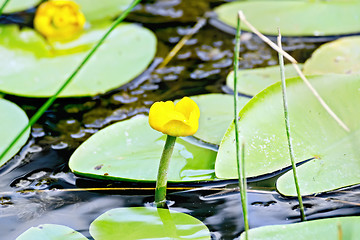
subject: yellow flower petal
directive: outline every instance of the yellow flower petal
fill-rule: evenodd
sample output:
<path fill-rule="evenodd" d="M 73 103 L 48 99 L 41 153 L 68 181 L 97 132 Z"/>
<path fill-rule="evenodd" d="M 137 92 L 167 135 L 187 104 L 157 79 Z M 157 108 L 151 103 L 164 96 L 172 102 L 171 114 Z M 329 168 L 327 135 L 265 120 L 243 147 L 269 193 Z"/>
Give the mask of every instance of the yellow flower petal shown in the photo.
<path fill-rule="evenodd" d="M 174 103 L 170 101 L 164 102 L 157 102 L 152 105 L 150 109 L 149 116 L 149 123 L 152 128 L 165 134 L 173 136 L 187 136 L 192 135 L 197 132 L 200 113 L 200 111 L 196 103 L 188 97 L 185 97 L 181 100 L 174 106 Z"/>
<path fill-rule="evenodd" d="M 80 10 L 78 5 L 75 2 L 67 0 L 51 0 L 41 4 L 38 8 L 35 15 L 34 22 L 34 28 L 41 33 L 41 34 L 49 39 L 58 40 L 68 40 L 76 37 L 78 33 L 82 31 L 86 20 L 83 14 Z"/>

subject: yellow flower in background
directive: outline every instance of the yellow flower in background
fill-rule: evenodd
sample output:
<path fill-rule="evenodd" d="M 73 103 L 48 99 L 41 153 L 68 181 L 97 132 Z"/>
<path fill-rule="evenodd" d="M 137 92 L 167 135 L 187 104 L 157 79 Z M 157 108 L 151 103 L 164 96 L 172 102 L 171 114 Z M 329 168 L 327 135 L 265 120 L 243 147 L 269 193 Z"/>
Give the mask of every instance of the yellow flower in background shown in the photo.
<path fill-rule="evenodd" d="M 86 20 L 82 12 L 80 11 L 79 7 L 75 2 L 66 0 L 51 0 L 41 4 L 38 8 L 35 15 L 34 22 L 34 28 L 47 38 L 57 40 L 67 40 L 73 38 L 83 29 Z"/>
<path fill-rule="evenodd" d="M 177 137 L 184 136 L 189 136 L 195 134 L 198 129 L 200 113 L 199 107 L 197 105 L 193 100 L 187 97 L 183 97 L 175 106 L 172 101 L 160 102 L 156 102 L 151 106 L 149 114 L 149 123 L 152 128 L 163 133 L 168 135 Z"/>

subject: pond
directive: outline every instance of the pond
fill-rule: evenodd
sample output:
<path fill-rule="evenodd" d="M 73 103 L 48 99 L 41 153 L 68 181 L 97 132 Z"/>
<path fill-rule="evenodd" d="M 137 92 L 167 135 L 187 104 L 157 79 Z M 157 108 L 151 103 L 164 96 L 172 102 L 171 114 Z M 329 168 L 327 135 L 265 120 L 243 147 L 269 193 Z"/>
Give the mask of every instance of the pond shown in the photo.
<path fill-rule="evenodd" d="M 89 226 L 92 221 L 108 210 L 120 207 L 135 207 L 150 206 L 154 200 L 154 183 L 96 180 L 76 175 L 70 171 L 68 164 L 71 155 L 81 144 L 96 132 L 116 122 L 148 114 L 150 106 L 156 101 L 174 100 L 182 97 L 211 93 L 233 93 L 226 83 L 226 77 L 232 70 L 233 52 L 235 41 L 234 36 L 219 27 L 212 18 L 214 8 L 229 1 L 211 0 L 177 0 L 155 1 L 150 0 L 141 2 L 125 20 L 139 24 L 155 32 L 158 43 L 155 57 L 146 70 L 132 81 L 118 88 L 93 97 L 82 97 L 58 98 L 32 128 L 29 140 L 16 156 L 0 169 L 0 225 L 1 239 L 14 239 L 29 228 L 43 224 L 57 224 L 69 226 L 90 239 Z M 170 209 L 193 216 L 203 222 L 210 230 L 212 239 L 237 239 L 244 230 L 240 197 L 237 180 L 217 180 L 192 183 L 168 183 L 168 197 Z M 275 184 L 276 180 L 284 171 L 274 174 L 248 179 L 249 228 L 269 225 L 294 223 L 301 221 L 297 197 L 284 197 L 276 191 Z M 353 186 L 335 191 L 304 197 L 304 206 L 308 220 L 332 217 L 360 215 L 359 186 Z M 252 33 L 244 33 L 242 37 L 240 69 L 248 69 L 278 65 L 278 54 Z M 301 63 L 305 62 L 320 45 L 336 38 L 312 39 L 290 37 L 284 39 L 282 48 Z M 4 98 L 15 103 L 23 109 L 31 117 L 47 99 L 20 97 L 5 94 Z M 0 16 L 0 23 L 15 23 L 21 26 L 32 26 L 35 7 L 26 11 Z M 183 37 L 188 35 L 189 38 L 179 51 L 165 66 L 159 67 L 167 55 Z M 193 26 L 204 21 L 192 36 L 189 35 Z M 242 96 L 251 98 L 250 94 Z M 210 148 L 218 148 L 211 144 Z"/>

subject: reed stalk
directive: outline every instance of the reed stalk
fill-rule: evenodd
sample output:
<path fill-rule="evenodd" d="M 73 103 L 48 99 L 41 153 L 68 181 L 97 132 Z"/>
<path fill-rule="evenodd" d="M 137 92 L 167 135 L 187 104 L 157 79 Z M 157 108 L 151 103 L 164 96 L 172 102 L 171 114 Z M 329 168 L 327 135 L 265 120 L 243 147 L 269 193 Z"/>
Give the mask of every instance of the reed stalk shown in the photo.
<path fill-rule="evenodd" d="M 11 143 L 1 154 L 0 159 L 2 159 L 7 153 L 16 143 L 22 136 L 44 113 L 53 103 L 57 98 L 62 91 L 71 83 L 74 78 L 89 60 L 94 54 L 98 48 L 102 45 L 105 40 L 110 34 L 126 17 L 130 12 L 141 0 L 134 0 L 130 6 L 114 21 L 110 27 L 102 37 L 90 51 L 69 77 L 66 80 L 53 96 L 50 97 L 30 119 L 28 124 L 21 130 Z"/>
<path fill-rule="evenodd" d="M 242 144 L 241 153 L 240 150 L 239 129 L 238 122 L 239 118 L 238 101 L 238 86 L 237 82 L 238 68 L 238 63 L 240 51 L 240 42 L 241 44 L 240 37 L 241 33 L 240 26 L 240 18 L 238 15 L 237 21 L 237 25 L 235 41 L 235 50 L 233 62 L 234 74 L 234 112 L 235 134 L 236 155 L 239 185 L 241 201 L 243 212 L 243 217 L 245 232 L 245 239 L 248 240 L 248 233 L 249 227 L 248 220 L 247 201 L 246 192 L 247 188 L 245 172 L 245 163 L 244 159 L 245 159 L 244 143 Z"/>
<path fill-rule="evenodd" d="M 288 105 L 286 89 L 285 74 L 284 63 L 283 56 L 281 52 L 278 52 L 279 62 L 280 68 L 281 82 L 282 92 L 283 104 L 285 123 L 287 139 L 291 163 L 296 190 L 300 208 L 301 216 L 302 221 L 306 221 L 306 218 L 303 203 L 299 185 L 298 180 L 296 168 L 295 158 L 294 154 L 292 141 L 290 129 L 290 122 L 288 109 Z M 282 50 L 281 37 L 280 31 L 279 29 L 279 34 L 277 39 L 278 47 Z"/>

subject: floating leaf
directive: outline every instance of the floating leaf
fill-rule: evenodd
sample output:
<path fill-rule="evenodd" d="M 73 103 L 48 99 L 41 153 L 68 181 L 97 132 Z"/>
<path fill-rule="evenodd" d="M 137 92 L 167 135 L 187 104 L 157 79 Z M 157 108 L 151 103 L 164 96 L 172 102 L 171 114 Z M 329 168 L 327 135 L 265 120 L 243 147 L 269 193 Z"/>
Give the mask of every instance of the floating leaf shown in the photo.
<path fill-rule="evenodd" d="M 258 93 L 265 88 L 279 81 L 280 81 L 280 69 L 278 65 L 272 66 L 262 68 L 246 69 L 242 69 L 238 71 L 238 89 L 240 93 L 252 96 Z M 292 65 L 293 64 L 286 64 L 285 67 L 285 74 L 286 78 L 296 77 L 297 75 L 296 71 Z M 228 75 L 226 80 L 226 84 L 230 89 L 234 90 L 234 73 L 232 70 Z M 302 64 L 299 64 L 299 67 L 302 67 Z"/>
<path fill-rule="evenodd" d="M 90 233 L 94 238 L 96 240 L 107 240 L 120 239 L 124 240 L 145 239 L 181 239 L 204 240 L 211 240 L 210 233 L 206 226 L 199 220 L 189 215 L 171 210 L 160 208 L 132 207 L 134 208 L 122 208 L 112 209 L 106 212 L 93 221 L 90 226 Z"/>
<path fill-rule="evenodd" d="M 99 1 L 79 0 L 75 0 L 80 6 L 81 10 L 84 14 L 85 16 L 87 21 L 93 22 L 101 20 L 114 18 L 122 12 L 131 4 L 132 0 L 105 0 Z"/>
<path fill-rule="evenodd" d="M 88 240 L 87 238 L 80 233 L 66 226 L 53 224 L 42 224 L 44 225 L 40 225 L 37 227 L 32 227 L 19 236 L 16 240 L 66 240 Z"/>
<path fill-rule="evenodd" d="M 233 96 L 226 94 L 203 94 L 205 95 L 194 96 L 190 97 L 199 105 L 200 111 L 199 128 L 194 136 L 206 142 L 214 144 L 219 145 L 224 134 L 231 123 L 234 117 L 233 102 Z M 241 109 L 250 99 L 246 97 L 239 96 L 239 109 Z"/>
<path fill-rule="evenodd" d="M 96 133 L 81 145 L 74 153 L 70 159 L 69 165 L 71 170 L 80 175 L 103 179 L 145 181 L 156 181 L 157 175 L 158 167 L 166 136 L 152 129 L 149 125 L 147 117 L 141 117 L 116 123 Z M 214 178 L 214 161 L 216 156 L 216 152 L 192 144 L 179 137 L 176 142 L 170 164 L 168 175 L 168 180 L 174 182 L 210 180 Z"/>
<path fill-rule="evenodd" d="M 360 131 L 360 112 L 357 104 L 360 100 L 360 75 L 325 75 L 310 77 L 310 81 L 331 108 L 347 125 L 352 130 L 346 133 L 324 109 L 299 77 L 287 80 L 287 86 L 289 113 L 295 158 L 297 162 L 312 158 L 314 159 L 298 167 L 298 175 L 301 193 L 305 195 L 331 190 L 360 183 L 359 169 L 360 163 L 360 151 L 359 147 Z M 246 140 L 246 174 L 248 178 L 273 172 L 290 165 L 287 140 L 285 128 L 281 89 L 280 83 L 276 83 L 255 96 L 240 112 L 239 129 L 240 136 Z M 221 142 L 215 166 L 216 174 L 218 178 L 237 178 L 234 138 L 234 125 L 231 125 Z M 283 195 L 296 195 L 291 170 L 277 180 L 277 188 Z"/>
<path fill-rule="evenodd" d="M 12 0 L 8 2 L 4 10 L 4 13 L 12 13 L 14 12 L 26 10 L 35 6 L 41 1 L 39 0 Z M 2 6 L 6 0 L 0 0 L 0 6 Z"/>
<path fill-rule="evenodd" d="M 109 25 L 92 28 L 73 41 L 63 43 L 55 42 L 51 49 L 44 38 L 31 29 L 25 28 L 21 30 L 16 26 L 1 26 L 0 45 L 0 91 L 11 94 L 29 97 L 47 97 L 52 96 L 79 64 L 93 45 L 99 40 L 107 29 Z M 113 31 L 109 37 L 74 79 L 72 83 L 59 95 L 63 97 L 78 96 L 90 96 L 102 93 L 118 87 L 132 79 L 142 72 L 148 65 L 154 56 L 156 49 L 156 38 L 152 32 L 134 24 L 122 24 Z"/>
<path fill-rule="evenodd" d="M 304 74 L 315 74 L 338 73 L 349 74 L 360 73 L 360 37 L 355 36 L 353 37 L 349 37 L 341 38 L 337 40 L 323 45 L 319 48 L 312 54 L 311 58 L 306 61 L 304 65 Z"/>
<path fill-rule="evenodd" d="M 239 10 L 243 11 L 248 21 L 264 34 L 273 35 L 277 35 L 277 28 L 280 27 L 282 35 L 287 36 L 324 36 L 346 34 L 356 33 L 360 32 L 360 24 L 355 24 L 358 20 L 360 16 L 360 1 L 334 1 L 238 1 L 227 3 L 215 8 L 215 12 L 217 13 L 219 20 L 233 27 L 236 27 L 236 22 L 237 14 Z M 249 31 L 248 27 L 244 24 L 240 24 L 243 30 Z"/>
<path fill-rule="evenodd" d="M 28 124 L 29 120 L 27 116 L 23 110 L 13 103 L 3 99 L 0 99 L 0 130 L 1 134 L 0 141 L 0 154 L 4 151 L 7 146 L 9 146 L 12 141 L 21 130 Z M 0 161 L 0 166 L 1 166 L 14 155 L 18 152 L 20 148 L 24 145 L 27 140 L 29 136 L 30 130 L 28 130 L 11 149 Z"/>
<path fill-rule="evenodd" d="M 294 235 L 298 239 L 305 239 L 328 240 L 340 240 L 338 239 L 355 240 L 359 238 L 360 232 L 360 217 L 341 217 L 339 218 L 331 218 L 323 219 L 291 224 L 283 225 L 273 225 L 250 229 L 249 234 L 249 239 L 256 240 L 270 240 L 274 239 L 279 240 L 283 240 L 294 239 Z M 240 239 L 245 240 L 245 235 L 243 232 Z"/>

